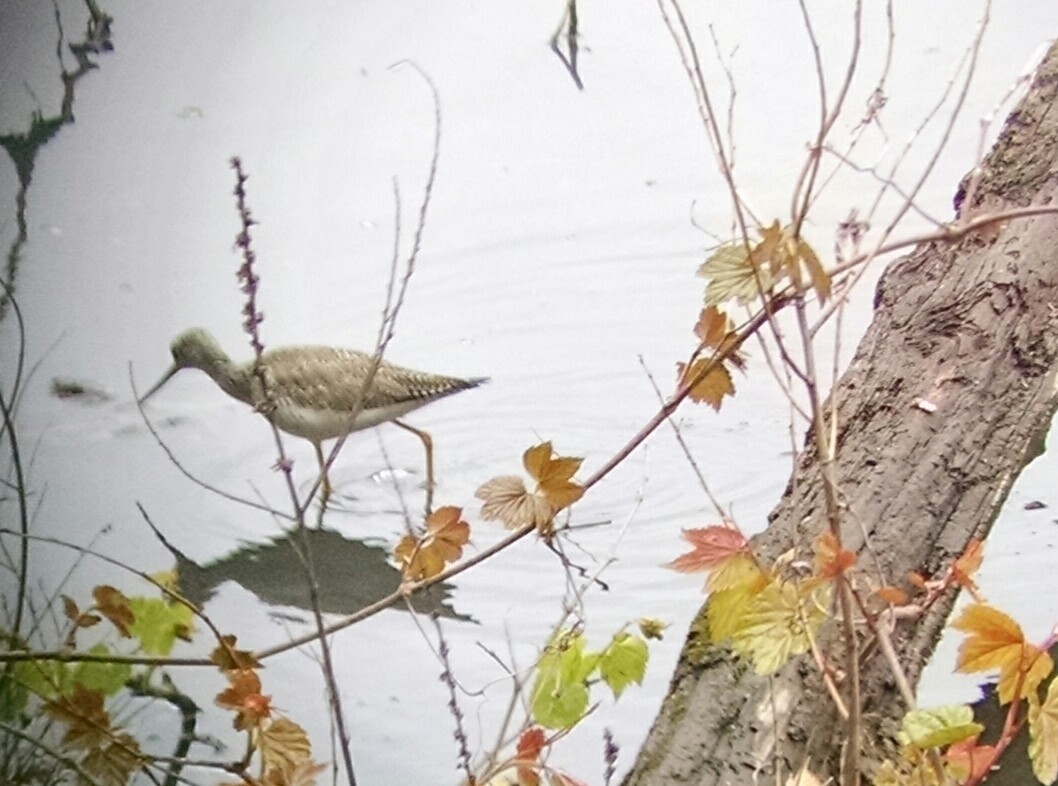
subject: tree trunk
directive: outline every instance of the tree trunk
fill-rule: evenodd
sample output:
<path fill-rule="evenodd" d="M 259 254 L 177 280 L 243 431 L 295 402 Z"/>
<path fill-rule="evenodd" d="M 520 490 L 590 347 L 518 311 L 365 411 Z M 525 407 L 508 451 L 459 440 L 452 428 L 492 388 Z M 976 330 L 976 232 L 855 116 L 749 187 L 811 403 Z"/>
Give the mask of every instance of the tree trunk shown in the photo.
<path fill-rule="evenodd" d="M 1039 453 L 1058 402 L 1058 216 L 1052 214 L 1012 221 L 995 232 L 983 232 L 954 243 L 929 243 L 891 264 L 879 281 L 873 322 L 837 388 L 839 451 L 835 466 L 846 511 L 843 532 L 846 547 L 861 552 L 860 569 L 905 589 L 909 571 L 933 575 L 947 567 L 972 538 L 985 538 L 1019 472 Z M 797 658 L 771 680 L 759 677 L 725 647 L 710 644 L 702 632 L 704 605 L 690 631 L 662 708 L 625 786 L 665 784 L 739 784 L 775 782 L 776 768 L 784 778 L 805 764 L 822 779 L 836 775 L 845 730 L 808 657 Z M 973 205 L 962 205 L 963 212 L 1055 204 L 1058 182 L 1058 45 L 1051 48 L 1028 94 L 1009 118 L 987 161 Z M 813 447 L 808 447 L 756 547 L 767 560 L 796 547 L 802 554 L 826 525 L 821 476 Z M 883 658 L 869 653 L 863 658 L 864 758 L 869 768 L 892 753 L 892 733 L 905 710 Z M 894 631 L 894 643 L 911 682 L 915 684 L 950 612 L 950 601 Z M 932 413 L 915 405 L 919 398 L 937 405 Z"/>

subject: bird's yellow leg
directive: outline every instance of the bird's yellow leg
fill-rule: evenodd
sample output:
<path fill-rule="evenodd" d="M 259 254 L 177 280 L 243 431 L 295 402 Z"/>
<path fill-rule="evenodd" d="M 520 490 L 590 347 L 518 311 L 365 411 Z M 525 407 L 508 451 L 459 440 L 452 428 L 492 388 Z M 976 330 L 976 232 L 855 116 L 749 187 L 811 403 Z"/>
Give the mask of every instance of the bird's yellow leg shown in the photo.
<path fill-rule="evenodd" d="M 428 517 L 432 511 L 432 504 L 434 484 L 433 444 L 432 439 L 428 433 L 398 420 L 393 420 L 392 423 L 397 426 L 418 436 L 422 442 L 425 450 L 426 474 L 425 491 L 426 489 L 426 513 Z"/>
<path fill-rule="evenodd" d="M 321 491 L 321 505 L 325 508 L 328 502 L 332 492 L 332 488 L 330 484 L 326 465 L 326 461 L 323 454 L 321 443 L 315 441 L 314 446 L 320 471 Z"/>

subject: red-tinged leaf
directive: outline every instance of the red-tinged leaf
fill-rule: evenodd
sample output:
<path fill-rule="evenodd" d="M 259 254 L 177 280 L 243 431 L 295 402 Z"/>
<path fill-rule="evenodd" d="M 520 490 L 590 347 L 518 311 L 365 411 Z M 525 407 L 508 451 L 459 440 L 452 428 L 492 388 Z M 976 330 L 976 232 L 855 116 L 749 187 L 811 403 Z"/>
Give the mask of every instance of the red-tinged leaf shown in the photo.
<path fill-rule="evenodd" d="M 715 525 L 703 528 L 683 530 L 682 537 L 692 544 L 692 550 L 664 566 L 680 572 L 694 572 L 716 569 L 737 553 L 748 553 L 748 542 L 739 530 L 726 525 Z"/>
<path fill-rule="evenodd" d="M 692 363 L 689 367 L 683 363 L 677 363 L 678 379 L 680 386 L 690 386 L 689 397 L 694 401 L 708 404 L 719 412 L 723 397 L 734 395 L 735 390 L 731 374 L 721 362 L 710 359 L 700 358 Z"/>
<path fill-rule="evenodd" d="M 895 606 L 902 606 L 906 604 L 909 599 L 906 593 L 902 590 L 896 587 L 890 586 L 883 586 L 877 590 L 877 595 L 885 603 Z"/>
<path fill-rule="evenodd" d="M 543 730 L 535 727 L 524 730 L 518 740 L 516 748 L 517 776 L 519 786 L 537 786 L 539 782 L 539 774 L 537 770 L 537 766 L 541 752 L 547 744 L 547 739 Z"/>
<path fill-rule="evenodd" d="M 817 575 L 825 579 L 832 579 L 842 574 L 854 566 L 856 562 L 856 556 L 853 552 L 843 549 L 840 543 L 832 532 L 827 531 L 817 538 L 814 545 L 815 549 L 814 562 Z"/>
<path fill-rule="evenodd" d="M 958 783 L 965 783 L 971 780 L 979 781 L 991 770 L 996 758 L 996 748 L 991 745 L 977 745 L 977 736 L 957 742 L 949 746 L 944 755 L 945 762 Z"/>
<path fill-rule="evenodd" d="M 134 616 L 129 606 L 128 598 L 115 588 L 107 585 L 99 585 L 92 590 L 97 610 L 111 622 L 123 637 L 127 638 L 131 637 L 128 627 L 134 622 Z"/>
<path fill-rule="evenodd" d="M 259 727 L 262 721 L 271 716 L 270 697 L 261 694 L 261 684 L 258 676 L 254 670 L 241 670 L 228 673 L 229 687 L 218 694 L 215 699 L 217 706 L 237 712 L 232 726 L 240 731 Z"/>

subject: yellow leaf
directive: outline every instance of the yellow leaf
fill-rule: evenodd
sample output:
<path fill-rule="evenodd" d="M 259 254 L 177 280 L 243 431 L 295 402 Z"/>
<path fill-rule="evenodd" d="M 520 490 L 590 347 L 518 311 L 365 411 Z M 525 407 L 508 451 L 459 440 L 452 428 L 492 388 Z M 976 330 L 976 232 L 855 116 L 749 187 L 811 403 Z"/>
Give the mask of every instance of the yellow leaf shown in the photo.
<path fill-rule="evenodd" d="M 265 727 L 259 729 L 256 737 L 257 745 L 263 759 L 268 766 L 278 768 L 282 770 L 294 767 L 311 758 L 311 746 L 306 733 L 300 726 L 287 718 L 279 717 Z"/>
<path fill-rule="evenodd" d="M 758 674 L 770 674 L 782 667 L 791 657 L 808 651 L 815 632 L 827 617 L 830 585 L 824 585 L 811 592 L 798 582 L 777 583 L 772 581 L 754 597 L 741 617 L 739 625 L 732 638 L 732 648 L 738 654 L 751 660 Z"/>
<path fill-rule="evenodd" d="M 688 366 L 682 363 L 677 364 L 679 383 L 683 385 L 690 385 L 689 395 L 692 400 L 706 403 L 718 411 L 725 396 L 734 396 L 735 390 L 730 373 L 721 362 L 710 359 L 700 358 Z"/>
<path fill-rule="evenodd" d="M 755 270 L 751 255 L 747 253 L 745 244 L 739 241 L 720 245 L 698 270 L 699 275 L 709 279 L 705 294 L 705 306 L 714 306 L 735 298 L 742 305 L 758 298 L 762 288 L 766 292 L 774 285 L 774 277 L 767 269 L 759 267 Z"/>
<path fill-rule="evenodd" d="M 1007 704 L 1017 695 L 1024 697 L 1032 693 L 1053 669 L 1053 662 L 1048 653 L 1025 641 L 1020 626 L 1006 614 L 984 603 L 974 603 L 967 607 L 951 626 L 966 633 L 967 637 L 959 649 L 956 670 L 965 673 L 999 670 L 997 691 L 1000 704 Z"/>
<path fill-rule="evenodd" d="M 1028 751 L 1035 775 L 1041 784 L 1052 784 L 1058 777 L 1058 686 L 1058 680 L 1050 682 L 1045 700 L 1041 704 L 1030 703 L 1028 717 L 1030 738 Z"/>
<path fill-rule="evenodd" d="M 824 303 L 831 295 L 831 279 L 810 245 L 802 239 L 798 243 L 798 255 L 807 268 L 814 288 L 820 300 Z"/>

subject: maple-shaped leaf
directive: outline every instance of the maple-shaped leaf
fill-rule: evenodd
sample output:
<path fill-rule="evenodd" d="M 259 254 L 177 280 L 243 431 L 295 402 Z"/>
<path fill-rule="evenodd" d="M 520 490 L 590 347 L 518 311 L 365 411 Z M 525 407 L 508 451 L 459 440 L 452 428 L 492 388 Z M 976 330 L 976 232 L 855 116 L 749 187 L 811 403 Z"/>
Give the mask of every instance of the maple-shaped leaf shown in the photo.
<path fill-rule="evenodd" d="M 626 687 L 632 683 L 642 684 L 649 656 L 649 651 L 645 640 L 627 632 L 621 632 L 616 635 L 600 655 L 599 664 L 600 676 L 613 693 L 615 698 L 619 698 Z"/>
<path fill-rule="evenodd" d="M 160 598 L 134 597 L 127 601 L 134 615 L 134 621 L 129 627 L 129 633 L 140 641 L 140 647 L 145 653 L 164 656 L 170 653 L 175 642 L 178 638 L 185 641 L 189 641 L 193 625 L 193 615 L 191 609 L 182 604 L 169 602 Z"/>
<path fill-rule="evenodd" d="M 901 741 L 912 744 L 923 750 L 938 748 L 976 737 L 984 730 L 983 725 L 974 721 L 972 708 L 967 705 L 949 705 L 926 710 L 911 710 L 904 716 L 901 726 Z"/>
<path fill-rule="evenodd" d="M 681 386 L 690 386 L 689 396 L 693 401 L 709 405 L 719 412 L 724 396 L 734 396 L 735 390 L 731 374 L 721 362 L 705 358 L 700 358 L 688 366 L 683 363 L 677 363 L 678 382 Z"/>
<path fill-rule="evenodd" d="M 317 776 L 329 768 L 327 764 L 319 764 L 309 758 L 296 764 L 283 767 L 275 767 L 268 769 L 263 780 L 264 786 L 317 786 Z"/>
<path fill-rule="evenodd" d="M 311 745 L 305 731 L 297 724 L 287 718 L 280 717 L 256 730 L 256 743 L 263 759 L 268 766 L 282 770 L 311 759 Z"/>
<path fill-rule="evenodd" d="M 708 527 L 693 529 L 684 529 L 680 535 L 693 546 L 691 550 L 664 566 L 680 572 L 694 572 L 712 570 L 720 567 L 737 554 L 747 554 L 749 550 L 748 542 L 743 534 L 735 527 L 724 525 L 713 525 Z"/>
<path fill-rule="evenodd" d="M 537 727 L 530 727 L 521 733 L 517 741 L 515 759 L 518 786 L 537 786 L 540 780 L 537 768 L 541 752 L 547 744 L 547 739 L 543 730 Z"/>
<path fill-rule="evenodd" d="M 15 673 L 18 682 L 32 693 L 43 699 L 52 699 L 62 696 L 67 696 L 72 693 L 75 682 L 73 678 L 73 667 L 60 661 L 52 660 L 34 660 L 19 662 L 14 665 Z"/>
<path fill-rule="evenodd" d="M 501 476 L 486 482 L 475 492 L 475 496 L 483 501 L 481 516 L 487 520 L 500 520 L 511 530 L 532 524 L 542 536 L 551 535 L 554 516 L 559 510 L 572 504 L 583 495 L 583 487 L 571 480 L 583 460 L 578 458 L 554 456 L 551 442 L 546 442 L 528 449 L 523 456 L 523 463 L 527 471 L 536 482 L 535 491 L 529 492 L 521 478 L 514 476 Z"/>
<path fill-rule="evenodd" d="M 570 728 L 581 719 L 588 708 L 589 696 L 587 679 L 598 668 L 599 654 L 586 652 L 584 635 L 562 630 L 551 640 L 536 666 L 536 676 L 530 695 L 530 712 L 534 721 L 545 728 Z"/>
<path fill-rule="evenodd" d="M 222 671 L 235 671 L 260 668 L 261 664 L 250 651 L 236 649 L 237 638 L 233 635 L 223 635 L 217 647 L 212 650 L 209 657 Z"/>
<path fill-rule="evenodd" d="M 853 552 L 843 549 L 835 535 L 829 531 L 821 534 L 814 543 L 814 557 L 813 561 L 816 574 L 824 579 L 832 579 L 842 574 L 856 564 L 856 556 Z"/>
<path fill-rule="evenodd" d="M 63 739 L 63 745 L 76 750 L 90 750 L 107 745 L 110 739 L 111 728 L 109 715 L 105 709 L 103 693 L 75 684 L 70 697 L 63 697 L 45 704 L 45 712 L 54 719 L 61 722 L 67 727 Z"/>
<path fill-rule="evenodd" d="M 81 768 L 88 774 L 94 777 L 96 783 L 107 786 L 123 786 L 127 784 L 132 774 L 144 765 L 145 760 L 141 753 L 138 741 L 129 734 L 122 732 L 113 735 L 105 745 L 90 750 L 80 761 Z"/>
<path fill-rule="evenodd" d="M 743 353 L 731 350 L 738 339 L 732 322 L 726 313 L 711 305 L 702 309 L 694 329 L 695 335 L 699 338 L 702 347 L 707 347 L 716 350 L 717 355 L 725 357 L 741 370 L 745 368 L 746 363 Z"/>
<path fill-rule="evenodd" d="M 958 585 L 972 592 L 976 590 L 977 586 L 973 578 L 983 561 L 983 542 L 973 537 L 962 554 L 956 559 L 952 567 L 952 575 Z"/>
<path fill-rule="evenodd" d="M 584 494 L 584 489 L 571 479 L 583 462 L 583 458 L 566 457 L 554 455 L 551 442 L 545 442 L 526 450 L 523 456 L 523 463 L 528 473 L 537 483 L 537 493 L 542 495 L 556 512 L 576 502 Z"/>
<path fill-rule="evenodd" d="M 133 623 L 134 617 L 126 596 L 114 587 L 106 585 L 99 585 L 93 589 L 93 596 L 97 610 L 111 622 L 123 637 L 131 637 L 128 627 Z"/>
<path fill-rule="evenodd" d="M 132 666 L 127 663 L 120 663 L 101 661 L 84 661 L 73 666 L 73 682 L 90 690 L 101 692 L 104 696 L 111 696 L 122 690 L 132 675 Z M 106 645 L 99 643 L 88 650 L 89 654 L 100 655 L 112 654 Z"/>
<path fill-rule="evenodd" d="M 1009 703 L 1016 694 L 1022 697 L 1030 696 L 1053 669 L 1051 656 L 1025 640 L 1020 626 L 1006 614 L 984 603 L 973 603 L 950 625 L 968 635 L 958 651 L 956 670 L 965 673 L 999 670 L 997 693 L 1001 705 Z"/>
<path fill-rule="evenodd" d="M 808 651 L 811 645 L 811 638 L 827 618 L 831 584 L 810 588 L 809 583 L 792 581 L 781 583 L 773 580 L 752 598 L 732 636 L 732 647 L 736 653 L 751 660 L 757 673 L 764 675 L 774 673 L 792 657 Z"/>
<path fill-rule="evenodd" d="M 756 299 L 760 293 L 769 291 L 775 282 L 775 277 L 767 266 L 756 266 L 744 243 L 737 241 L 720 245 L 698 269 L 698 275 L 709 279 L 705 294 L 705 306 L 717 305 L 733 299 L 744 305 Z"/>
<path fill-rule="evenodd" d="M 262 695 L 260 679 L 255 671 L 248 669 L 228 672 L 229 687 L 217 694 L 215 701 L 218 706 L 235 711 L 236 715 L 232 725 L 238 730 L 245 730 L 257 727 L 271 714 L 270 696 Z"/>
<path fill-rule="evenodd" d="M 455 561 L 461 556 L 463 547 L 469 540 L 470 526 L 461 519 L 462 508 L 446 506 L 435 510 L 427 519 L 427 532 L 421 539 L 411 534 L 404 536 L 396 548 L 394 554 L 401 563 L 404 577 L 411 580 L 420 580 L 433 577 L 442 572 L 446 564 Z"/>
<path fill-rule="evenodd" d="M 1048 687 L 1046 697 L 1042 703 L 1030 702 L 1028 716 L 1030 740 L 1028 747 L 1029 756 L 1032 762 L 1034 773 L 1041 784 L 1052 784 L 1058 777 L 1058 686 L 1058 680 L 1053 680 Z"/>

